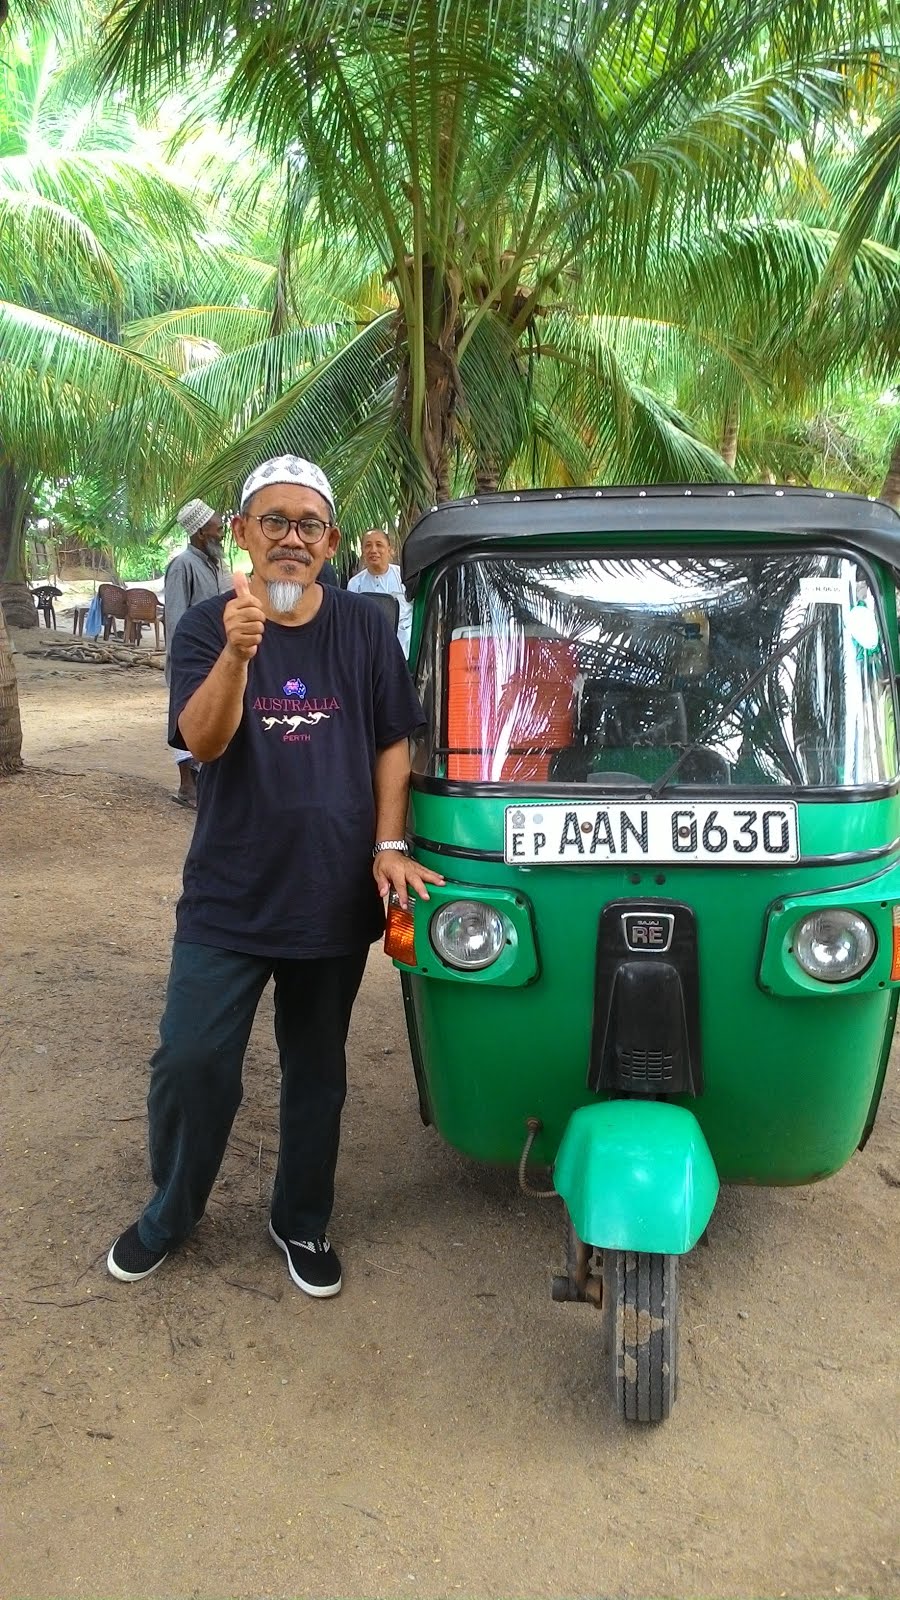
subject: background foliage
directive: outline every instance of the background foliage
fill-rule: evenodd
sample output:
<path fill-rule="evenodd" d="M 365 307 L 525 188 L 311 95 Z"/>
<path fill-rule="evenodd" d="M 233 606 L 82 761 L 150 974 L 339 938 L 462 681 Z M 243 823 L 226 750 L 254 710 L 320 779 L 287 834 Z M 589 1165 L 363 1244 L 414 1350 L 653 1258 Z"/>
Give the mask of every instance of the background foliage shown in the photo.
<path fill-rule="evenodd" d="M 900 498 L 897 21 L 890 1 L 636 0 L 615 8 L 507 0 L 448 6 L 443 0 L 284 0 L 248 8 L 244 0 L 82 0 L 69 11 L 15 7 L 0 35 L 0 571 L 5 599 L 22 577 L 26 528 L 44 509 L 124 553 L 160 539 L 180 502 L 197 492 L 227 511 L 248 468 L 270 453 L 291 448 L 321 461 L 334 480 L 350 544 L 372 523 L 405 529 L 419 508 L 449 494 L 525 485 L 739 478 L 825 484 Z"/>

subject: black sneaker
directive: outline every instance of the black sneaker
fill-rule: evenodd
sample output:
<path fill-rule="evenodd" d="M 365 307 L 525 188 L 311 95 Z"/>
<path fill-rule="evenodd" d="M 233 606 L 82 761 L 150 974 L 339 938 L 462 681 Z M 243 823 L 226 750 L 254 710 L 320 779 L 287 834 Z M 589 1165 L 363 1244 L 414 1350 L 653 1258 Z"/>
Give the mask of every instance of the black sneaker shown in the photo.
<path fill-rule="evenodd" d="M 329 1297 L 338 1294 L 342 1286 L 341 1264 L 326 1235 L 313 1240 L 285 1240 L 278 1234 L 270 1220 L 268 1230 L 273 1241 L 286 1255 L 291 1277 L 296 1284 L 309 1295 L 316 1297 Z"/>
<path fill-rule="evenodd" d="M 138 1224 L 135 1223 L 116 1239 L 107 1257 L 108 1271 L 117 1279 L 127 1282 L 137 1281 L 147 1276 L 159 1267 L 167 1257 L 168 1251 L 156 1252 L 143 1245 L 138 1232 Z"/>

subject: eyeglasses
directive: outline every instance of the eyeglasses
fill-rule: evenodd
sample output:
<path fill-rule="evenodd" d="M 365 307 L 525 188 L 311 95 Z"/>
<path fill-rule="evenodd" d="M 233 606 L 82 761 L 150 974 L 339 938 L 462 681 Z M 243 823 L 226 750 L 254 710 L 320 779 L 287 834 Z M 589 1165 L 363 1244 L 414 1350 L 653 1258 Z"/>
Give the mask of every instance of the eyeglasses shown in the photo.
<path fill-rule="evenodd" d="M 318 543 L 333 525 L 313 517 L 298 519 L 291 519 L 280 514 L 273 513 L 261 515 L 249 514 L 253 520 L 257 520 L 265 538 L 272 542 L 281 542 L 293 528 L 303 544 L 312 545 Z"/>

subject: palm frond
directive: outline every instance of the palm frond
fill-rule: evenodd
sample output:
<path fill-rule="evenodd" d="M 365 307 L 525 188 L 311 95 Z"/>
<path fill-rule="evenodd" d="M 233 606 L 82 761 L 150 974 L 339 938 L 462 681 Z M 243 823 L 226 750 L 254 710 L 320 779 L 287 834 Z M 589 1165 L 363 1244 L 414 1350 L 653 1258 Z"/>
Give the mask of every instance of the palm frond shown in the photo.
<path fill-rule="evenodd" d="M 461 438 L 476 462 L 490 465 L 501 479 L 509 464 L 521 449 L 531 425 L 529 385 L 526 371 L 521 365 L 518 344 L 501 317 L 491 316 L 482 321 L 459 361 L 464 405 L 460 426 Z"/>
<path fill-rule="evenodd" d="M 886 105 L 882 120 L 861 147 L 846 172 L 837 197 L 847 207 L 846 218 L 830 264 L 830 275 L 839 282 L 845 277 L 850 263 L 866 239 L 877 235 L 880 221 L 884 218 L 888 241 L 896 248 L 900 248 L 900 207 L 897 203 L 900 192 L 900 102 Z"/>
<path fill-rule="evenodd" d="M 85 297 L 116 310 L 124 298 L 123 283 L 113 258 L 88 225 L 69 208 L 34 194 L 4 191 L 0 169 L 0 287 L 7 298 L 69 301 Z"/>
<path fill-rule="evenodd" d="M 168 354 L 185 339 L 198 340 L 215 347 L 220 354 L 244 348 L 267 333 L 271 319 L 268 311 L 250 306 L 213 304 L 182 307 L 127 324 L 122 330 L 123 341 L 128 347 L 156 360 L 163 366 L 169 366 Z"/>
<path fill-rule="evenodd" d="M 5 459 L 26 461 L 35 470 L 58 477 L 77 470 L 89 450 L 118 461 L 121 473 L 149 492 L 150 486 L 163 484 L 180 463 L 199 458 L 210 447 L 218 421 L 207 405 L 168 372 L 141 356 L 22 306 L 0 302 L 0 438 Z"/>
<path fill-rule="evenodd" d="M 569 363 L 542 373 L 545 406 L 551 404 L 576 421 L 597 481 L 645 482 L 684 481 L 717 481 L 729 475 L 720 454 L 702 441 L 692 423 L 675 406 L 631 374 L 613 346 L 605 339 L 603 325 L 589 319 L 565 330 L 551 322 L 547 338 L 567 344 Z"/>
<path fill-rule="evenodd" d="M 304 376 L 346 346 L 355 332 L 355 327 L 337 324 L 323 327 L 295 328 L 244 346 L 189 374 L 186 382 L 220 416 L 236 427 L 247 427 L 286 391 L 292 389 Z"/>
<path fill-rule="evenodd" d="M 386 388 L 396 383 L 396 355 L 391 318 L 385 315 L 311 368 L 248 422 L 242 413 L 236 417 L 234 437 L 187 486 L 193 494 L 235 498 L 240 485 L 254 466 L 273 455 L 293 452 L 317 461 L 326 467 L 340 456 L 347 440 L 364 425 Z M 193 377 L 200 386 L 215 375 L 217 365 Z M 273 350 L 281 341 L 272 339 Z"/>

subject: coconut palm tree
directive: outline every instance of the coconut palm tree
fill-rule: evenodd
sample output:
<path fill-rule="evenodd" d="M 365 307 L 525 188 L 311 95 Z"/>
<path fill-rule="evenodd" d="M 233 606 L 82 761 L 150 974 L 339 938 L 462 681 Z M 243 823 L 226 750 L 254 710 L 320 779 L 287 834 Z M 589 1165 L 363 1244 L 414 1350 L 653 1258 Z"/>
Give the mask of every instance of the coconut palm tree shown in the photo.
<path fill-rule="evenodd" d="M 896 46 L 868 59 L 863 69 L 874 92 L 870 93 L 866 116 L 860 119 L 865 132 L 863 138 L 844 139 L 825 164 L 824 185 L 831 198 L 833 212 L 837 212 L 839 231 L 817 299 L 817 308 L 824 311 L 834 290 L 844 285 L 863 251 L 875 244 L 900 252 L 900 105 L 896 96 L 900 75 L 900 53 Z M 900 427 L 896 428 L 888 449 L 888 464 L 881 487 L 881 496 L 900 509 Z M 884 375 L 896 392 L 900 386 L 895 360 Z"/>
<path fill-rule="evenodd" d="M 5 775 L 18 771 L 21 766 L 22 733 L 18 701 L 16 673 L 2 606 L 0 604 L 0 775 Z"/>
<path fill-rule="evenodd" d="M 45 33 L 25 36 L 6 30 L 0 70 L 0 594 L 10 619 L 26 626 L 34 622 L 34 610 L 24 582 L 23 538 L 39 477 L 72 475 L 87 453 L 115 464 L 115 473 L 144 495 L 158 488 L 166 458 L 203 452 L 216 422 L 206 406 L 157 363 L 120 347 L 122 321 L 155 306 L 186 278 L 205 219 L 194 197 L 154 155 L 133 118 L 116 101 L 97 102 L 88 95 L 84 70 L 68 64 L 57 43 Z"/>
<path fill-rule="evenodd" d="M 194 468 L 212 449 L 220 423 L 214 411 L 170 366 L 122 343 L 122 328 L 213 285 L 238 300 L 263 295 L 276 278 L 276 267 L 232 250 L 222 209 L 204 207 L 202 192 L 163 160 L 158 137 L 144 130 L 116 98 L 97 99 L 84 66 L 38 28 L 30 37 L 6 27 L 0 61 L 0 613 L 5 608 L 0 645 L 0 771 L 19 765 L 21 739 L 13 668 L 5 623 L 35 626 L 36 613 L 24 579 L 24 532 L 40 480 L 62 480 L 76 493 L 82 468 L 109 485 L 110 498 L 145 510 L 166 505 L 178 474 Z"/>
<path fill-rule="evenodd" d="M 703 230 L 747 216 L 765 193 L 775 157 L 843 104 L 847 91 L 841 71 L 852 29 L 871 38 L 884 16 L 873 0 L 854 9 L 813 0 L 735 7 L 722 3 L 574 7 L 559 0 L 485 0 L 479 7 L 448 7 L 439 0 L 289 0 L 250 14 L 230 0 L 117 0 L 107 28 L 106 69 L 113 81 L 142 89 L 176 82 L 201 58 L 221 84 L 220 115 L 249 125 L 265 152 L 292 172 L 283 237 L 290 242 L 313 220 L 335 256 L 348 236 L 379 262 L 397 303 L 275 400 L 209 469 L 207 485 L 231 482 L 261 453 L 299 439 L 329 463 L 340 487 L 370 504 L 391 488 L 403 520 L 461 483 L 493 488 L 530 450 L 556 456 L 562 473 L 593 462 L 648 479 L 669 471 L 709 477 L 723 465 L 671 402 L 649 390 L 601 338 L 604 316 L 646 318 L 654 268 L 679 248 L 689 256 Z M 552 345 L 563 366 L 595 346 L 593 416 L 573 429 L 549 403 L 553 379 L 533 407 L 531 382 L 548 318 L 568 313 L 574 346 L 566 352 L 557 321 Z M 556 373 L 557 399 L 568 388 Z"/>
<path fill-rule="evenodd" d="M 856 258 L 864 240 L 871 235 L 900 250 L 900 103 L 896 101 L 896 78 L 890 86 L 894 91 L 890 98 L 885 93 L 881 106 L 883 114 L 859 151 L 847 174 L 845 191 L 850 201 L 848 219 L 835 254 L 834 267 L 837 274 L 843 277 L 850 262 Z M 900 510 L 900 427 L 891 442 L 888 464 L 880 493 L 882 497 Z"/>

